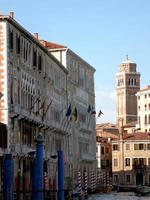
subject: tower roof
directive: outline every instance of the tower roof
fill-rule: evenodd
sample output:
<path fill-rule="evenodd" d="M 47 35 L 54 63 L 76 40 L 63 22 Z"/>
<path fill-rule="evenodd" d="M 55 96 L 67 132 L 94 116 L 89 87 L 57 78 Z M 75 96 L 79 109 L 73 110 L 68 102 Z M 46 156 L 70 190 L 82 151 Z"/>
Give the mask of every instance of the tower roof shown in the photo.
<path fill-rule="evenodd" d="M 133 61 L 129 59 L 129 58 L 127 54 L 125 60 L 123 60 L 121 64 L 135 64 L 135 62 L 133 62 Z"/>

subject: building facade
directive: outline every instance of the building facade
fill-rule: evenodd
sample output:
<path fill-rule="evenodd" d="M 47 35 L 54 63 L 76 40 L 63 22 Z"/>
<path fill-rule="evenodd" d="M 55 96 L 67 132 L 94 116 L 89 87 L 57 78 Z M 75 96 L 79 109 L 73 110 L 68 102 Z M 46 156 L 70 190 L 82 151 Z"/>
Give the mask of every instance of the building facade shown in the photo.
<path fill-rule="evenodd" d="M 126 187 L 132 188 L 136 188 L 137 185 L 150 185 L 150 138 L 149 134 L 140 132 L 136 133 L 128 134 L 121 135 L 123 134 L 120 134 L 120 138 L 117 139 L 112 141 L 112 162 L 113 182 L 113 186 L 125 188 Z"/>
<path fill-rule="evenodd" d="M 139 89 L 140 89 L 140 74 L 136 69 L 136 63 L 135 63 L 128 59 L 128 56 L 125 61 L 122 62 L 120 66 L 119 71 L 116 75 L 116 87 L 117 107 L 117 123 L 120 127 L 120 120 L 122 121 L 123 125 L 126 125 L 128 123 L 135 121 L 137 121 L 137 99 L 136 94 Z"/>
<path fill-rule="evenodd" d="M 116 126 L 116 125 L 109 123 L 105 123 L 101 124 L 97 124 L 96 127 L 96 151 L 97 169 L 97 180 L 100 176 L 100 183 L 99 187 L 105 187 L 112 184 L 112 146 L 112 142 L 111 144 L 112 139 L 118 138 L 118 129 Z"/>
<path fill-rule="evenodd" d="M 150 132 L 150 86 L 148 86 L 143 89 L 137 92 L 137 103 L 138 117 L 138 121 L 136 127 L 138 129 L 140 129 L 140 131 L 145 132 Z"/>
<path fill-rule="evenodd" d="M 4 153 L 11 153 L 14 158 L 14 167 L 15 175 L 14 173 L 15 190 L 22 190 L 25 188 L 30 190 L 32 179 L 32 168 L 35 151 L 35 142 L 34 140 L 38 134 L 41 134 L 45 140 L 44 162 L 45 168 L 45 172 L 48 178 L 48 183 L 55 182 L 56 176 L 56 161 L 51 161 L 51 155 L 57 153 L 57 150 L 62 149 L 65 155 L 68 153 L 66 142 L 66 133 L 61 125 L 64 121 L 64 117 L 68 106 L 67 103 L 67 77 L 68 71 L 61 63 L 56 60 L 38 40 L 14 20 L 12 12 L 9 16 L 0 16 L 0 23 L 1 37 L 0 35 L 1 45 L 0 51 L 1 57 L 1 64 L 0 68 L 1 72 L 1 84 L 0 82 L 2 96 L 0 100 L 1 109 L 0 112 L 0 122 L 6 124 L 7 128 L 6 138 L 7 136 L 7 144 L 5 148 L 1 148 L 1 159 Z"/>
<path fill-rule="evenodd" d="M 73 164 L 71 169 L 75 180 L 77 181 L 77 171 L 79 170 L 83 178 L 86 171 L 87 175 L 88 187 L 90 187 L 90 181 L 91 174 L 95 171 L 96 165 L 96 144 L 95 121 L 95 115 L 92 113 L 95 108 L 95 103 L 94 80 L 94 75 L 95 69 L 79 56 L 70 49 L 64 46 L 57 44 L 45 41 L 40 41 L 44 45 L 55 58 L 63 64 L 68 71 L 67 82 L 68 99 L 68 103 L 72 105 L 72 109 L 77 108 L 78 118 L 77 122 L 69 126 L 67 130 L 69 134 L 68 139 L 70 146 L 70 162 Z"/>
<path fill-rule="evenodd" d="M 34 36 L 14 20 L 13 12 L 9 16 L 0 15 L 0 90 L 1 94 L 0 103 L 0 120 L 4 134 L 0 136 L 2 138 L 0 146 L 1 168 L 4 153 L 10 153 L 13 155 L 15 172 L 14 176 L 15 190 L 31 189 L 33 160 L 35 155 L 35 139 L 37 135 L 41 134 L 45 140 L 44 145 L 44 174 L 46 174 L 49 189 L 56 189 L 57 159 L 53 159 L 57 154 L 60 149 L 64 151 L 65 177 L 65 188 L 70 188 L 76 175 L 77 169 L 86 170 L 90 174 L 91 169 L 95 166 L 95 152 L 96 148 L 95 129 L 95 117 L 90 113 L 86 111 L 90 104 L 95 109 L 94 82 L 94 68 L 87 63 L 69 49 L 65 47 L 65 55 L 62 55 L 63 62 L 50 52 L 50 48 L 40 41 L 37 32 Z M 78 115 L 78 120 L 73 118 L 75 107 Z M 64 50 L 62 45 L 60 51 Z M 68 114 L 71 107 L 71 112 Z"/>

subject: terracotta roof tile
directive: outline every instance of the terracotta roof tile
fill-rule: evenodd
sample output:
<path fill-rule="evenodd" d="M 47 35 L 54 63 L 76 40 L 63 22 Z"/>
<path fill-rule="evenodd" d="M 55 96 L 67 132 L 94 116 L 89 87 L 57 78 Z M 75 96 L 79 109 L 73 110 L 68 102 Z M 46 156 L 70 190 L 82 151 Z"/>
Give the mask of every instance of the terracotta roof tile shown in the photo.
<path fill-rule="evenodd" d="M 97 137 L 106 138 L 117 139 L 119 137 L 117 135 L 110 133 L 106 132 L 108 133 L 103 133 L 96 136 Z"/>
<path fill-rule="evenodd" d="M 150 85 L 147 86 L 141 90 L 137 92 L 142 92 L 150 90 Z"/>
<path fill-rule="evenodd" d="M 127 134 L 123 135 L 123 139 L 126 140 L 149 140 L 150 138 L 150 133 L 142 132 L 137 132 L 139 133 Z"/>
<path fill-rule="evenodd" d="M 146 140 L 150 140 L 150 133 L 144 132 L 137 132 L 139 133 L 125 134 L 123 136 L 123 140 L 129 141 L 132 140 L 140 140 L 138 141 Z M 113 140 L 117 140 L 115 137 Z"/>
<path fill-rule="evenodd" d="M 62 45 L 51 42 L 45 41 L 46 40 L 41 40 L 41 42 L 46 48 L 53 49 L 63 48 L 67 48 L 67 47 Z"/>

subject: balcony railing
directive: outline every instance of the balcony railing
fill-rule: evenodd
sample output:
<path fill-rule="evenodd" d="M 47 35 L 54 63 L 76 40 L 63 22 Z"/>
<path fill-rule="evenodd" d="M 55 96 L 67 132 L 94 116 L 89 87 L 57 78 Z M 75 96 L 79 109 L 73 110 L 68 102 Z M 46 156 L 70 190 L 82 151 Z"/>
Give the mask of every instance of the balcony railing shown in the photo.
<path fill-rule="evenodd" d="M 133 169 L 136 171 L 143 172 L 147 169 L 147 166 L 143 164 L 136 164 L 138 165 L 133 165 Z"/>

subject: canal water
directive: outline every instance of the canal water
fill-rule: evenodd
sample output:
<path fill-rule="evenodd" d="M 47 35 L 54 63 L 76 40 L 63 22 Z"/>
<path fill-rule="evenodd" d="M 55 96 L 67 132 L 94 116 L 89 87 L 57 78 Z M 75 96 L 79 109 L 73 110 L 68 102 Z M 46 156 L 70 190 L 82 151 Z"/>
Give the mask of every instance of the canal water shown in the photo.
<path fill-rule="evenodd" d="M 138 196 L 134 193 L 130 192 L 113 192 L 109 193 L 92 195 L 87 199 L 89 200 L 150 200 L 150 196 Z"/>

